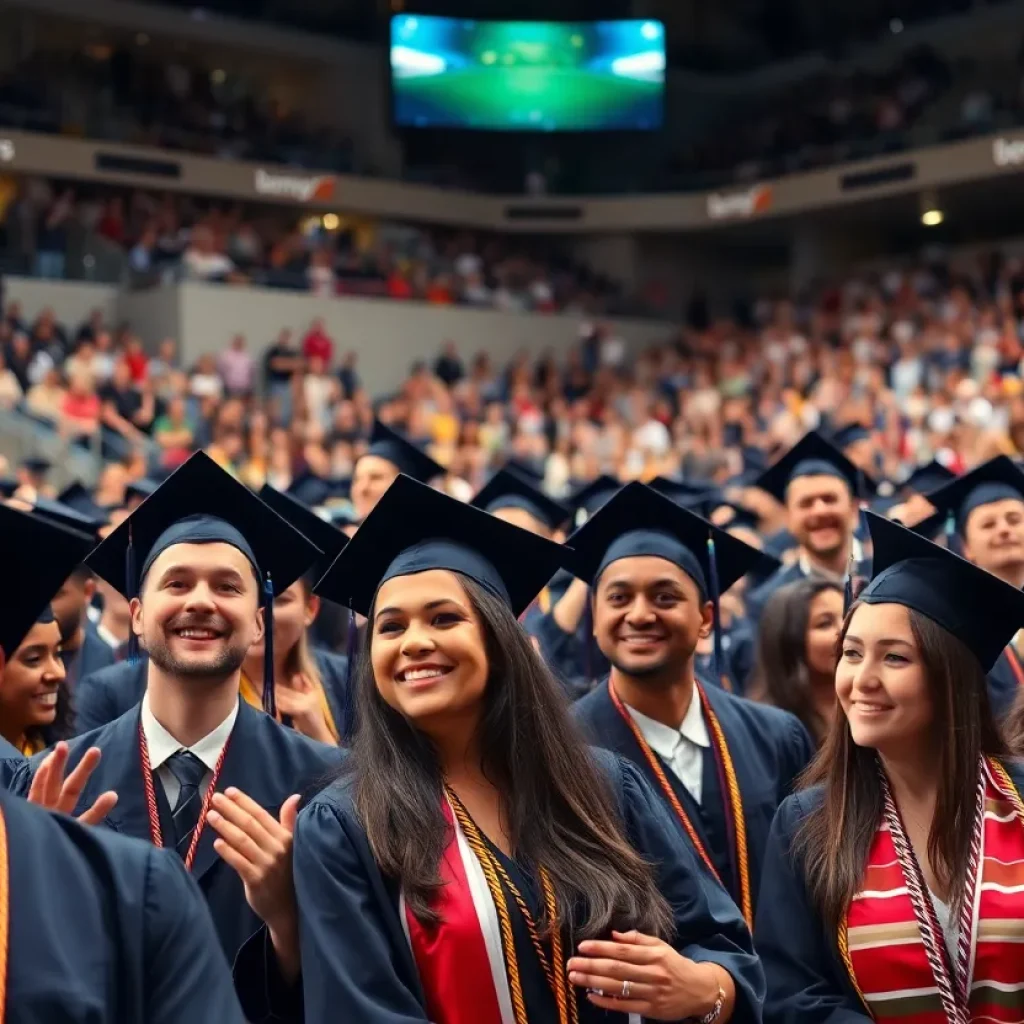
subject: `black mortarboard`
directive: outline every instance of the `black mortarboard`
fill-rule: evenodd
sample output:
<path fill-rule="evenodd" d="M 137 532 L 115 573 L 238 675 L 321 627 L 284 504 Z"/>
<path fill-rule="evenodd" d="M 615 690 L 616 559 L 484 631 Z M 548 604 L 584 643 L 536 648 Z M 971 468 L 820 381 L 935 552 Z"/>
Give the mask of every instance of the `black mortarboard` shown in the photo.
<path fill-rule="evenodd" d="M 278 491 L 268 484 L 263 487 L 259 493 L 260 499 L 298 530 L 322 552 L 322 557 L 314 564 L 318 578 L 326 571 L 348 541 L 347 536 L 292 495 Z"/>
<path fill-rule="evenodd" d="M 720 529 L 649 487 L 635 481 L 625 486 L 597 513 L 567 539 L 567 567 L 579 578 L 592 585 L 613 562 L 629 557 L 650 556 L 662 558 L 679 567 L 696 582 L 702 599 L 711 599 L 715 605 L 716 637 L 716 659 L 721 667 L 718 597 L 746 574 L 766 567 L 773 559 Z"/>
<path fill-rule="evenodd" d="M 1004 649 L 1024 623 L 1024 593 L 977 566 L 905 528 L 882 517 L 866 513 L 873 549 L 872 578 L 859 597 L 860 601 L 875 604 L 893 603 L 905 606 L 927 617 L 958 638 L 974 653 L 985 672 L 989 671 Z"/>
<path fill-rule="evenodd" d="M 838 429 L 832 434 L 831 441 L 838 448 L 843 451 L 856 443 L 870 438 L 870 431 L 860 423 L 852 423 Z"/>
<path fill-rule="evenodd" d="M 932 541 L 938 541 L 944 534 L 944 529 L 946 521 L 946 514 L 942 512 L 937 512 L 928 517 L 911 527 L 912 531 L 920 536 Z"/>
<path fill-rule="evenodd" d="M 85 558 L 94 545 L 93 538 L 7 506 L 0 505 L 0 542 L 4 571 L 4 585 L 0 590 L 0 648 L 9 659 L 36 621 L 48 621 L 52 616 L 49 603 L 66 579 Z"/>
<path fill-rule="evenodd" d="M 285 492 L 303 505 L 310 507 L 321 505 L 331 498 L 347 496 L 350 480 L 332 480 L 320 476 L 307 469 L 293 480 Z"/>
<path fill-rule="evenodd" d="M 788 486 L 793 479 L 805 476 L 833 476 L 845 481 L 856 498 L 869 498 L 875 491 L 876 485 L 873 479 L 855 466 L 842 452 L 817 432 L 811 431 L 805 436 L 755 481 L 754 485 L 770 494 L 778 500 L 784 503 Z"/>
<path fill-rule="evenodd" d="M 95 501 L 91 492 L 81 483 L 76 481 L 60 492 L 57 500 L 62 504 L 73 509 L 80 514 L 90 519 L 105 522 L 107 518 L 106 510 L 100 508 Z"/>
<path fill-rule="evenodd" d="M 649 487 L 678 504 L 691 509 L 709 500 L 714 500 L 718 493 L 716 486 L 713 481 L 703 480 L 678 480 L 663 476 L 658 476 L 650 482 Z"/>
<path fill-rule="evenodd" d="M 518 475 L 521 478 L 533 484 L 535 487 L 540 488 L 544 480 L 544 472 L 532 464 L 526 461 L 514 458 L 508 458 L 504 465 L 504 469 Z"/>
<path fill-rule="evenodd" d="M 926 495 L 927 499 L 936 509 L 947 517 L 947 530 L 955 526 L 956 532 L 962 533 L 971 512 L 984 505 L 1007 499 L 1024 500 L 1024 474 L 1008 456 L 1001 455 L 986 462 Z"/>
<path fill-rule="evenodd" d="M 39 456 L 33 456 L 23 460 L 21 464 L 28 472 L 34 475 L 46 475 L 52 467 L 52 463 L 49 459 Z"/>
<path fill-rule="evenodd" d="M 622 486 L 618 480 L 607 474 L 603 474 L 593 481 L 580 487 L 569 496 L 569 503 L 573 510 L 573 517 L 576 525 L 580 525 L 580 519 L 591 516 L 597 512 Z"/>
<path fill-rule="evenodd" d="M 155 493 L 160 484 L 149 478 L 141 478 L 127 484 L 125 491 L 126 501 L 133 500 L 143 501 Z"/>
<path fill-rule="evenodd" d="M 947 468 L 935 459 L 924 466 L 916 468 L 907 477 L 900 486 L 900 490 L 912 492 L 926 496 L 931 492 L 957 479 L 957 474 Z"/>
<path fill-rule="evenodd" d="M 134 598 L 155 558 L 173 545 L 185 543 L 227 543 L 241 551 L 253 567 L 262 584 L 266 638 L 264 703 L 273 714 L 272 610 L 274 593 L 281 593 L 306 572 L 321 555 L 313 543 L 203 452 L 197 452 L 175 471 L 159 488 L 130 514 L 91 554 L 86 564 L 128 599 Z"/>
<path fill-rule="evenodd" d="M 470 502 L 473 506 L 493 514 L 503 508 L 517 508 L 525 511 L 551 530 L 556 529 L 570 517 L 569 509 L 550 498 L 537 487 L 518 474 L 507 469 L 498 471 Z"/>
<path fill-rule="evenodd" d="M 400 472 L 424 483 L 445 473 L 444 468 L 413 443 L 378 420 L 374 425 L 367 454 L 378 456 L 395 465 Z"/>
<path fill-rule="evenodd" d="M 733 514 L 731 519 L 727 522 L 722 524 L 720 528 L 727 530 L 734 528 L 744 528 L 757 531 L 760 523 L 760 518 L 756 513 L 745 507 L 733 502 L 723 501 L 716 504 L 714 511 L 718 508 L 724 507 L 730 509 Z"/>
<path fill-rule="evenodd" d="M 564 558 L 564 548 L 402 475 L 389 488 L 315 589 L 320 595 L 368 616 L 380 584 L 392 578 L 436 569 L 450 570 L 468 577 L 508 605 L 516 616 L 522 613 L 560 567 Z"/>
<path fill-rule="evenodd" d="M 90 516 L 82 513 L 74 508 L 59 501 L 38 497 L 32 506 L 35 514 L 49 521 L 89 535 L 95 536 L 107 521 L 102 515 Z"/>

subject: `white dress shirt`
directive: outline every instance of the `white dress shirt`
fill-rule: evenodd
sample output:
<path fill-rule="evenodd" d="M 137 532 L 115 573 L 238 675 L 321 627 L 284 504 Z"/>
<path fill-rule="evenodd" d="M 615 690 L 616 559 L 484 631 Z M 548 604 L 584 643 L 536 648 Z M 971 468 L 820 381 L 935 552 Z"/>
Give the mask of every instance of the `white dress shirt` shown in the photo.
<path fill-rule="evenodd" d="M 658 722 L 627 706 L 628 711 L 651 749 L 665 760 L 696 802 L 700 805 L 702 796 L 703 750 L 710 747 L 710 736 L 702 713 L 700 700 L 695 689 L 689 707 L 679 728 L 675 729 Z"/>
<path fill-rule="evenodd" d="M 161 782 L 171 810 L 175 808 L 180 790 L 180 784 L 166 763 L 172 755 L 182 750 L 188 750 L 208 768 L 200 787 L 204 792 L 209 783 L 218 761 L 232 731 L 239 711 L 237 701 L 226 719 L 210 733 L 190 747 L 184 747 L 158 722 L 151 710 L 147 692 L 143 698 L 141 710 L 141 722 L 148 749 L 151 769 Z"/>

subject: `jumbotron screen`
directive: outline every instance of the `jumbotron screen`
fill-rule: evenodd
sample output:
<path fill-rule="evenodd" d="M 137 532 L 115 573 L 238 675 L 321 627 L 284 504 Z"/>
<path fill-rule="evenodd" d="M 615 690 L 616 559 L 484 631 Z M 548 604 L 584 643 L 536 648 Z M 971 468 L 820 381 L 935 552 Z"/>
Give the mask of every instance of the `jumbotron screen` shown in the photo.
<path fill-rule="evenodd" d="M 482 21 L 406 14 L 391 18 L 391 64 L 394 120 L 398 126 L 408 127 L 550 132 L 617 130 L 653 130 L 662 127 L 664 103 L 665 35 L 663 23 L 651 20 L 564 22 Z"/>

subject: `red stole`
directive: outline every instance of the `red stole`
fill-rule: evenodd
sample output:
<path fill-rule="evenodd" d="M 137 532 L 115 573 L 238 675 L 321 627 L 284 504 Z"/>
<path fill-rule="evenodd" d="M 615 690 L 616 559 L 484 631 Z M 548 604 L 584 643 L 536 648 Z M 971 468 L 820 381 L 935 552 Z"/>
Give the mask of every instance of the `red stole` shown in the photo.
<path fill-rule="evenodd" d="M 445 801 L 442 809 L 451 827 L 450 839 L 438 869 L 442 885 L 435 899 L 433 908 L 442 920 L 434 927 L 421 923 L 402 900 L 402 912 L 425 996 L 427 1015 L 432 1024 L 508 1024 L 508 1018 L 503 1016 L 495 983 L 492 960 L 485 937 L 482 910 L 475 897 L 468 873 L 474 869 L 471 853 L 461 840 L 449 803 Z M 498 937 L 498 957 L 502 956 Z"/>
<path fill-rule="evenodd" d="M 983 817 L 979 822 L 979 870 L 968 884 L 965 912 L 961 915 L 958 971 L 950 971 L 946 946 L 915 864 L 907 877 L 891 827 L 883 819 L 873 841 L 860 892 L 852 900 L 839 942 L 850 977 L 875 1021 L 896 1024 L 961 1024 L 965 1021 L 989 1024 L 1015 1024 L 1024 1018 L 1024 955 L 1020 952 L 1024 934 L 1024 806 L 1011 780 L 999 764 L 991 760 L 985 765 Z M 963 999 L 963 972 L 969 978 L 969 998 Z M 935 957 L 941 957 L 944 966 L 936 971 Z M 943 973 L 947 997 L 943 999 Z M 957 1005 L 952 1009 L 950 994 Z"/>

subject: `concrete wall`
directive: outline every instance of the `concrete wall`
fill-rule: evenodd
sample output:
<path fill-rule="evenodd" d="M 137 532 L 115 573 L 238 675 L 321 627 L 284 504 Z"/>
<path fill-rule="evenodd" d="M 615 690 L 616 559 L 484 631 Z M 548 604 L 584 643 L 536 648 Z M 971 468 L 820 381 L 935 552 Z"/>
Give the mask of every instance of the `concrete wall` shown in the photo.
<path fill-rule="evenodd" d="M 361 378 L 372 394 L 383 394 L 398 387 L 414 360 L 433 360 L 445 340 L 455 341 L 466 358 L 484 350 L 500 363 L 519 351 L 564 353 L 578 342 L 580 317 L 569 315 L 526 315 L 359 298 L 322 298 L 270 289 L 194 284 L 166 287 L 121 295 L 111 286 L 11 278 L 4 283 L 8 300 L 18 300 L 29 319 L 46 307 L 52 307 L 60 321 L 73 330 L 94 308 L 101 308 L 109 322 L 129 321 L 150 349 L 165 336 L 178 338 L 183 363 L 189 364 L 204 353 L 222 351 L 234 333 L 245 333 L 251 350 L 259 359 L 283 326 L 304 334 L 313 318 L 323 318 L 336 344 L 336 355 L 348 350 L 358 351 Z M 620 320 L 612 322 L 618 333 L 635 349 L 668 338 L 674 327 L 666 322 Z"/>

